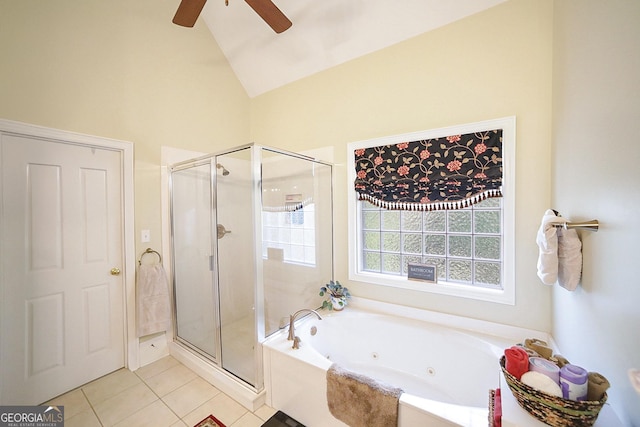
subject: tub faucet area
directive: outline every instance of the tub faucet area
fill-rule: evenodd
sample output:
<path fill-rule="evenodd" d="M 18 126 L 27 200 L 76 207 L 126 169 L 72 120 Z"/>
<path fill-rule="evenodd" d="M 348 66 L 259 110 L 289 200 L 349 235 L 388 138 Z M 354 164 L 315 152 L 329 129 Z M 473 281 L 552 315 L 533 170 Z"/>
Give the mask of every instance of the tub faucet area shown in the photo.
<path fill-rule="evenodd" d="M 295 330 L 294 323 L 298 316 L 302 314 L 308 313 L 312 313 L 316 315 L 319 320 L 322 320 L 322 318 L 318 312 L 314 310 L 310 309 L 301 309 L 290 316 L 289 331 L 287 340 L 294 341 L 294 349 L 299 347 L 295 344 L 299 344 L 300 340 L 295 336 Z"/>

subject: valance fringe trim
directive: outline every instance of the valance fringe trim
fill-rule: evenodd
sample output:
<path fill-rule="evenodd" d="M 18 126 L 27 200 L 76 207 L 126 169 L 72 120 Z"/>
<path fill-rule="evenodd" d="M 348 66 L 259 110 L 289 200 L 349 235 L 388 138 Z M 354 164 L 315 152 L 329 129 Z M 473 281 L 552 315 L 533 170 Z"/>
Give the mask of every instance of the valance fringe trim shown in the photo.
<path fill-rule="evenodd" d="M 384 201 L 363 193 L 357 193 L 359 200 L 363 200 L 381 208 L 389 210 L 424 211 L 452 210 L 465 208 L 483 201 L 489 198 L 498 197 L 502 197 L 502 191 L 499 189 L 485 191 L 464 199 L 444 201 L 440 201 L 429 203 L 424 203 L 402 202 L 401 201 L 393 202 Z"/>

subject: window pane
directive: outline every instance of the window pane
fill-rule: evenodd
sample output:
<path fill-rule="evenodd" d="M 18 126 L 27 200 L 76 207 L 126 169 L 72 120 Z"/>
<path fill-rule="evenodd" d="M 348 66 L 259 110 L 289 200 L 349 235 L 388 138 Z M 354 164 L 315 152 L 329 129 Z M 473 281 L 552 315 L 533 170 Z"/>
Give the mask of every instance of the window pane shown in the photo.
<path fill-rule="evenodd" d="M 471 232 L 471 211 L 452 211 L 448 213 L 448 221 L 449 219 L 448 228 L 448 232 Z"/>
<path fill-rule="evenodd" d="M 425 235 L 425 254 L 436 255 L 440 255 L 445 256 L 445 235 Z"/>
<path fill-rule="evenodd" d="M 449 263 L 449 279 L 453 281 L 464 282 L 471 282 L 472 275 L 471 272 L 471 261 L 450 260 Z"/>
<path fill-rule="evenodd" d="M 424 212 L 424 231 L 437 232 L 445 232 L 445 212 L 440 211 L 438 212 Z"/>
<path fill-rule="evenodd" d="M 363 269 L 370 271 L 380 272 L 380 264 L 381 258 L 379 252 L 364 252 L 364 258 L 363 263 L 364 261 Z"/>
<path fill-rule="evenodd" d="M 380 230 L 380 211 L 363 211 L 363 228 L 371 230 Z"/>
<path fill-rule="evenodd" d="M 422 235 L 417 233 L 413 233 L 409 234 L 403 234 L 403 253 L 419 254 L 423 253 L 422 252 Z"/>
<path fill-rule="evenodd" d="M 499 208 L 501 205 L 501 201 L 502 199 L 498 197 L 493 197 L 495 198 L 489 198 L 474 205 L 477 209 L 484 208 Z"/>
<path fill-rule="evenodd" d="M 500 264 L 498 263 L 480 262 L 476 262 L 476 274 L 475 281 L 478 283 L 494 285 L 499 286 L 500 284 L 501 271 Z"/>
<path fill-rule="evenodd" d="M 382 272 L 391 273 L 395 273 L 399 274 L 401 270 L 400 271 L 401 263 L 401 256 L 398 254 L 382 254 L 382 258 L 383 264 Z"/>
<path fill-rule="evenodd" d="M 382 211 L 382 230 L 400 230 L 400 211 Z"/>
<path fill-rule="evenodd" d="M 402 269 L 402 274 L 408 274 L 408 263 L 418 263 L 418 264 L 422 263 L 422 257 L 420 256 L 403 256 Z"/>
<path fill-rule="evenodd" d="M 392 233 L 394 232 L 382 232 L 382 250 L 387 251 L 396 252 L 400 252 L 400 233 L 398 232 Z"/>
<path fill-rule="evenodd" d="M 488 211 L 474 211 L 474 228 L 476 233 L 492 233 L 496 234 L 500 233 L 500 211 Z"/>
<path fill-rule="evenodd" d="M 424 263 L 430 265 L 435 265 L 437 269 L 437 273 L 438 279 L 442 279 L 445 280 L 446 278 L 446 262 L 445 258 L 425 258 Z"/>
<path fill-rule="evenodd" d="M 475 236 L 475 256 L 479 258 L 499 260 L 501 255 L 500 250 L 500 237 L 495 237 Z"/>
<path fill-rule="evenodd" d="M 449 254 L 450 256 L 471 258 L 472 251 L 471 248 L 471 242 L 472 244 L 471 236 L 466 236 L 449 235 Z"/>
<path fill-rule="evenodd" d="M 380 250 L 380 233 L 378 232 L 364 232 L 364 249 L 367 250 Z"/>
<path fill-rule="evenodd" d="M 402 212 L 402 231 L 422 231 L 422 220 L 423 212 Z"/>

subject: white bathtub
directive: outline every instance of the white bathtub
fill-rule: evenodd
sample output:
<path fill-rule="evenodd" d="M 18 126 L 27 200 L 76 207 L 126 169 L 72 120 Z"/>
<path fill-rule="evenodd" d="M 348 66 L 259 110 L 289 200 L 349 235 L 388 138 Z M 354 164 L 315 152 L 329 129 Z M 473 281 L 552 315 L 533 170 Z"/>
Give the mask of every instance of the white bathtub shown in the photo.
<path fill-rule="evenodd" d="M 296 324 L 296 335 L 302 339 L 301 349 L 294 350 L 286 339 L 286 330 L 272 336 L 264 343 L 265 386 L 268 404 L 285 412 L 308 427 L 346 426 L 330 414 L 326 400 L 326 370 L 333 363 L 403 389 L 399 409 L 399 427 L 427 426 L 487 426 L 488 391 L 499 386 L 499 358 L 505 348 L 528 337 L 547 339 L 546 334 L 475 320 L 359 299 L 353 300 L 343 312 L 320 312 L 324 320 L 309 316 Z"/>

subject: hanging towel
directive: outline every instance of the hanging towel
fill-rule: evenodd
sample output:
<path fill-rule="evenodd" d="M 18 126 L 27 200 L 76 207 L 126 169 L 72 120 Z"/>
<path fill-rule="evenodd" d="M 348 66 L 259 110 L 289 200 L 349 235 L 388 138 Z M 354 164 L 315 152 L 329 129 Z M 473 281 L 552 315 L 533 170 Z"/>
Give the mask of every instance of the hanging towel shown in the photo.
<path fill-rule="evenodd" d="M 549 209 L 545 213 L 542 218 L 541 225 L 538 231 L 536 240 L 539 248 L 539 256 L 537 264 L 538 276 L 545 285 L 552 285 L 556 283 L 558 276 L 558 242 L 557 229 L 554 225 L 566 223 L 565 220 L 557 216 L 553 210 Z"/>
<path fill-rule="evenodd" d="M 402 390 L 379 382 L 372 378 L 345 369 L 334 363 L 327 372 L 327 401 L 329 409 L 333 416 L 351 427 L 385 427 L 397 425 L 399 400 Z"/>
<path fill-rule="evenodd" d="M 137 303 L 138 337 L 140 337 L 159 332 L 166 331 L 169 327 L 171 317 L 167 275 L 161 264 L 143 264 L 138 267 L 137 288 Z"/>
<path fill-rule="evenodd" d="M 575 229 L 558 229 L 558 283 L 564 288 L 570 291 L 574 291 L 580 281 L 582 269 L 582 244 Z"/>

